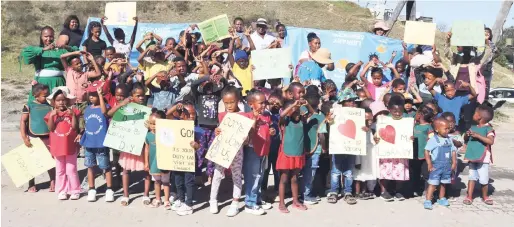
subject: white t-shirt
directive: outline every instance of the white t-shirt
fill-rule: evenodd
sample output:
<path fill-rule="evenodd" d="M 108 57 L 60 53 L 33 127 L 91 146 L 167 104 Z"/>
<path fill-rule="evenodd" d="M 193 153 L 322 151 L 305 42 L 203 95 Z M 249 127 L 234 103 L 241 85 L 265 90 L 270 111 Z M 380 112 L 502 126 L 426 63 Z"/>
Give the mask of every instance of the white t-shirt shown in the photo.
<path fill-rule="evenodd" d="M 184 80 L 186 81 L 186 85 L 183 87 L 181 89 L 178 96 L 177 95 L 176 101 L 182 101 L 184 97 L 188 95 L 191 91 L 191 85 L 193 81 L 198 80 L 199 76 L 200 75 L 195 73 L 191 73 L 185 77 Z M 180 83 L 177 77 L 173 77 L 169 79 L 173 85 Z"/>
<path fill-rule="evenodd" d="M 124 54 L 127 59 L 130 58 L 130 54 L 131 50 L 130 44 L 123 44 L 118 41 L 119 40 L 114 40 L 113 45 L 112 45 L 115 49 L 117 54 L 118 53 Z"/>
<path fill-rule="evenodd" d="M 257 32 L 254 32 L 251 36 L 251 38 L 254 44 L 256 50 L 260 50 L 265 49 L 274 41 L 277 39 L 273 36 L 266 34 L 265 34 L 263 39 Z"/>

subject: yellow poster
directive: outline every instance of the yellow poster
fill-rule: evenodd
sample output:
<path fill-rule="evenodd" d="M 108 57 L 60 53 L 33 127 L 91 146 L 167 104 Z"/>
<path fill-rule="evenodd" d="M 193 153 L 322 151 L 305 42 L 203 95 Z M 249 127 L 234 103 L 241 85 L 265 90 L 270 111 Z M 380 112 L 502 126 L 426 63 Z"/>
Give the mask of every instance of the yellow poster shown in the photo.
<path fill-rule="evenodd" d="M 162 170 L 168 170 L 188 172 L 195 172 L 195 151 L 190 144 L 194 139 L 194 121 L 175 120 L 157 119 L 156 124 L 156 137 L 157 167 Z"/>
<path fill-rule="evenodd" d="M 334 122 L 330 127 L 329 150 L 329 154 L 338 154 L 361 155 L 366 155 L 366 132 L 361 129 L 365 126 L 365 113 L 364 109 L 347 107 L 342 107 L 340 108 L 334 108 Z"/>
<path fill-rule="evenodd" d="M 10 151 L 2 156 L 2 164 L 7 171 L 16 187 L 19 187 L 26 183 L 30 180 L 49 170 L 50 169 L 55 167 L 55 161 L 52 157 L 46 146 L 40 138 L 30 139 L 32 146 L 30 149 L 23 144 Z"/>
<path fill-rule="evenodd" d="M 234 113 L 228 113 L 224 118 L 220 124 L 221 133 L 218 137 L 217 135 L 209 148 L 209 149 L 206 155 L 206 158 L 225 168 L 229 168 L 235 156 L 242 146 L 244 141 L 248 135 L 248 134 L 254 123 L 254 120 L 248 118 L 238 114 Z"/>
<path fill-rule="evenodd" d="M 413 159 L 413 139 L 412 141 L 414 122 L 414 118 L 406 117 L 399 120 L 395 120 L 390 117 L 381 115 L 377 119 L 377 123 L 376 127 L 377 131 L 377 135 L 380 139 L 378 145 L 378 154 L 379 158 L 396 158 Z"/>
<path fill-rule="evenodd" d="M 105 10 L 105 14 L 104 14 L 107 19 L 105 22 L 106 25 L 119 25 L 134 26 L 136 22 L 132 19 L 136 16 L 136 2 L 112 2 L 106 3 Z"/>
<path fill-rule="evenodd" d="M 410 44 L 433 45 L 435 41 L 436 27 L 436 23 L 432 23 L 417 21 L 406 21 L 404 36 L 404 42 Z"/>

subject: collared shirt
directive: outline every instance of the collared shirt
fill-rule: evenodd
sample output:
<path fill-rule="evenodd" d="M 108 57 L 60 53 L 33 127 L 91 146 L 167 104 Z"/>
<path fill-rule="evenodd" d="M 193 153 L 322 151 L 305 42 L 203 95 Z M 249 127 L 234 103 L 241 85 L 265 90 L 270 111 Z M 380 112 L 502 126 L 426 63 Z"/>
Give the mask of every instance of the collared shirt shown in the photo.
<path fill-rule="evenodd" d="M 254 44 L 256 50 L 261 50 L 265 49 L 275 41 L 276 39 L 275 37 L 267 34 L 264 35 L 264 38 L 263 38 L 256 32 L 254 32 L 251 36 L 251 38 Z"/>

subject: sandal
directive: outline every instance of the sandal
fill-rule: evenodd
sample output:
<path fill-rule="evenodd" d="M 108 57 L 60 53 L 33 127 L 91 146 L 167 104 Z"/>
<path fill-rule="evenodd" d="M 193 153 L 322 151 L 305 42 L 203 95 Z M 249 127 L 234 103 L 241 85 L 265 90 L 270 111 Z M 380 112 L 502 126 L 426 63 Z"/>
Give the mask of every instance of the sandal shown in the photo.
<path fill-rule="evenodd" d="M 299 210 L 306 210 L 308 209 L 304 204 L 300 203 L 293 203 L 293 208 L 295 208 Z"/>
<path fill-rule="evenodd" d="M 36 186 L 31 186 L 33 187 L 29 187 L 27 190 L 27 192 L 31 193 L 35 193 L 38 192 L 38 188 L 37 190 Z"/>
<path fill-rule="evenodd" d="M 348 203 L 346 204 L 353 205 L 357 203 L 357 200 L 350 194 L 346 194 L 344 197 L 344 201 Z"/>
<path fill-rule="evenodd" d="M 463 200 L 463 203 L 466 205 L 471 205 L 473 202 L 471 198 L 467 197 Z"/>
<path fill-rule="evenodd" d="M 160 200 L 154 199 L 148 206 L 152 208 L 158 208 L 162 203 Z"/>
<path fill-rule="evenodd" d="M 128 206 L 129 202 L 129 197 L 122 197 L 120 201 L 122 206 Z"/>
<path fill-rule="evenodd" d="M 167 202 L 164 202 L 164 209 L 167 210 L 171 210 L 171 203 L 169 201 L 165 201 Z"/>
<path fill-rule="evenodd" d="M 328 195 L 327 200 L 328 203 L 332 203 L 333 204 L 337 203 L 337 195 L 332 193 Z"/>
<path fill-rule="evenodd" d="M 287 208 L 286 206 L 279 206 L 278 208 L 281 213 L 290 213 L 290 212 Z"/>
<path fill-rule="evenodd" d="M 493 205 L 493 200 L 491 198 L 487 197 L 487 198 L 481 200 L 486 204 L 489 205 Z"/>
<path fill-rule="evenodd" d="M 149 197 L 147 196 L 143 196 L 142 201 L 143 205 L 147 206 L 150 205 L 151 201 Z"/>

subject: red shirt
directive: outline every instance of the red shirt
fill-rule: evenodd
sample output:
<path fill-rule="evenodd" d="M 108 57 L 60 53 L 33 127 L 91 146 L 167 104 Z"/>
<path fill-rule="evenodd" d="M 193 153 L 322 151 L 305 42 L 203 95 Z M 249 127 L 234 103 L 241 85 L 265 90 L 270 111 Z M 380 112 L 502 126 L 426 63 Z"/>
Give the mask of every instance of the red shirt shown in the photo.
<path fill-rule="evenodd" d="M 73 129 L 71 124 L 72 120 L 72 115 L 65 113 L 59 113 L 53 117 L 55 125 L 55 130 L 50 132 L 49 138 L 50 142 L 50 150 L 51 154 L 55 157 L 76 154 L 78 147 L 78 143 L 74 142 L 74 141 L 77 136 L 77 132 Z M 80 114 L 80 110 L 74 109 L 74 113 L 77 118 L 77 122 Z M 45 122 L 48 122 L 51 112 L 49 112 L 44 118 Z"/>

